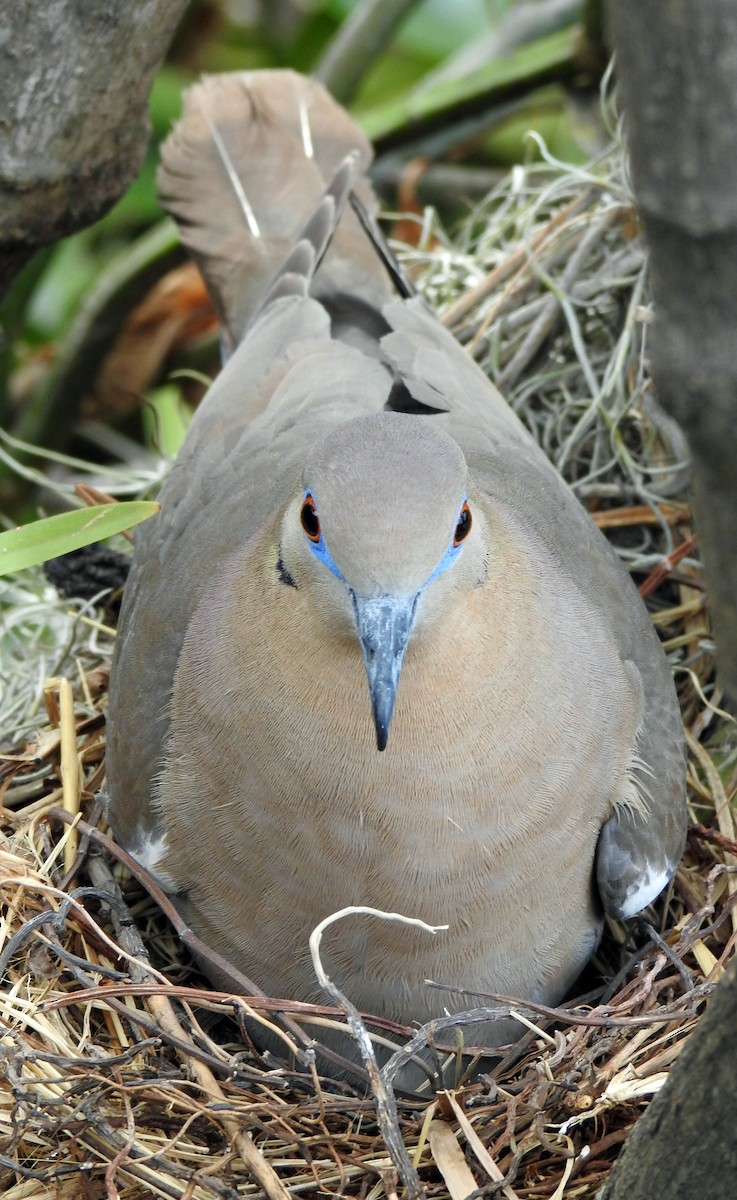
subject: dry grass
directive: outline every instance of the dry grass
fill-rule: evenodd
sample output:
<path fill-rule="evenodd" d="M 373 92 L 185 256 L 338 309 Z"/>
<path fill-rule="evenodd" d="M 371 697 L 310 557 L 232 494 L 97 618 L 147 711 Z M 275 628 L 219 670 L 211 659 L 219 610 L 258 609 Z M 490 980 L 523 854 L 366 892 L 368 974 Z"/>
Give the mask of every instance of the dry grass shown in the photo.
<path fill-rule="evenodd" d="M 403 255 L 432 300 L 496 380 L 611 538 L 646 593 L 677 680 L 689 746 L 690 837 L 686 855 L 668 895 L 627 929 L 611 923 L 589 978 L 587 1000 L 556 1016 L 526 1007 L 531 1032 L 485 1076 L 448 1096 L 398 1100 L 398 1129 L 427 1196 L 460 1198 L 477 1186 L 487 1196 L 593 1199 L 646 1099 L 661 1087 L 733 950 L 737 921 L 732 903 L 737 847 L 730 804 L 737 784 L 734 725 L 720 710 L 700 564 L 693 545 L 680 436 L 653 405 L 646 350 L 649 311 L 645 264 L 618 149 L 584 172 L 549 163 L 533 172 L 518 169 L 452 242 L 428 213 L 418 248 Z M 58 805 L 90 815 L 101 778 L 109 637 L 86 612 L 50 597 L 39 576 L 29 573 L 6 593 L 1 669 L 11 680 L 1 707 L 8 752 L 0 761 L 6 837 L 0 857 L 3 910 L 0 940 L 6 991 L 0 1000 L 0 1192 L 7 1199 L 209 1197 L 306 1195 L 393 1196 L 400 1184 L 377 1118 L 377 1104 L 347 1084 L 318 1078 L 313 1067 L 298 1058 L 281 1065 L 252 1051 L 242 1022 L 247 1010 L 275 1021 L 269 1003 L 217 995 L 202 984 L 163 915 L 119 864 L 114 870 L 136 928 L 131 928 L 120 900 L 106 903 L 116 885 L 96 842 L 82 836 L 77 859 L 73 837 L 48 812 Z M 72 682 L 73 700 L 56 685 L 43 692 L 43 677 L 63 671 Z M 304 1006 L 294 1006 L 291 1039 L 304 1021 Z"/>

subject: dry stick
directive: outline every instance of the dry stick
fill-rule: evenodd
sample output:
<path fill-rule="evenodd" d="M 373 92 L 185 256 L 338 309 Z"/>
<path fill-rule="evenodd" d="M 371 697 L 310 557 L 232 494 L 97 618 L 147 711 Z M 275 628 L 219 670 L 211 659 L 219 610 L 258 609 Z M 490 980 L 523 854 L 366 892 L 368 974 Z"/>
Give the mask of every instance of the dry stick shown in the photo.
<path fill-rule="evenodd" d="M 198 1046 L 192 1044 L 189 1038 L 181 1039 L 161 1028 L 152 1017 L 142 1011 L 130 1007 L 100 986 L 93 986 L 91 973 L 117 979 L 118 973 L 97 963 L 84 962 L 64 949 L 52 936 L 48 939 L 56 954 L 72 972 L 79 981 L 84 973 L 83 989 L 79 992 L 42 1005 L 49 1010 L 75 1002 L 77 997 L 87 1000 L 104 1001 L 108 1008 L 144 1030 L 159 1041 L 164 1041 L 177 1051 L 191 1057 L 197 1057 L 214 1071 L 229 1069 L 226 1065 Z M 38 929 L 49 924 L 53 930 L 64 924 L 69 909 L 73 909 L 77 918 L 86 923 L 114 958 L 122 958 L 128 961 L 134 957 L 105 933 L 93 920 L 77 897 L 92 894 L 100 898 L 99 888 L 77 889 L 76 894 L 63 895 L 60 889 L 31 880 L 9 877 L 5 882 L 60 897 L 62 902 L 58 911 L 43 911 L 25 921 L 22 927 L 6 944 L 0 956 L 0 979 L 11 958 Z M 149 989 L 145 984 L 135 984 L 130 994 L 158 994 L 166 987 L 166 994 L 178 994 L 159 972 L 151 967 L 149 972 L 162 983 Z"/>
<path fill-rule="evenodd" d="M 589 512 L 590 519 L 600 528 L 604 529 L 646 525 L 661 525 L 663 521 L 672 526 L 691 521 L 691 512 L 687 505 L 662 502 L 653 507 L 649 505 L 640 505 L 623 507 L 601 511 Z"/>
<path fill-rule="evenodd" d="M 724 836 L 722 833 L 707 827 L 702 824 L 696 824 L 689 827 L 689 837 L 694 836 L 717 846 L 731 855 L 737 856 L 737 840 Z"/>
<path fill-rule="evenodd" d="M 481 1141 L 473 1126 L 452 1092 L 446 1091 L 445 1096 L 463 1132 L 467 1142 L 474 1154 L 493 1182 L 502 1184 L 501 1192 L 509 1200 L 519 1200 L 517 1193 L 510 1185 L 504 1183 L 505 1177 L 490 1153 Z"/>
<path fill-rule="evenodd" d="M 289 1200 L 289 1196 L 276 1173 L 256 1147 L 250 1133 L 240 1129 L 236 1120 L 222 1113 L 222 1124 L 244 1164 L 270 1200 Z M 134 923 L 122 923 L 117 916 L 115 907 L 111 905 L 111 914 L 117 937 L 123 948 L 136 958 L 138 965 L 132 965 L 131 972 L 135 982 L 140 982 L 152 972 L 148 955 Z M 226 1103 L 226 1097 L 213 1073 L 197 1058 L 179 1050 L 181 1057 L 187 1068 L 211 1100 L 217 1103 Z M 162 996 L 150 996 L 148 1005 L 161 1028 L 185 1043 L 190 1040 L 168 999 Z M 122 895 L 107 864 L 99 854 L 89 857 L 88 870 L 94 885 L 106 891 L 120 904 L 124 903 Z"/>
<path fill-rule="evenodd" d="M 509 312 L 513 305 L 517 305 L 516 313 L 519 319 L 521 311 L 519 303 L 523 295 L 528 292 L 539 282 L 540 271 L 535 271 L 532 258 L 526 258 L 524 263 L 495 302 L 489 308 L 476 328 L 468 346 L 469 351 L 474 358 L 478 358 L 483 350 L 482 340 L 497 319 Z M 573 251 L 579 244 L 584 235 L 579 223 L 589 221 L 590 217 L 585 214 L 580 218 L 575 218 L 566 225 L 560 227 L 555 240 L 548 249 L 547 276 L 561 261 L 570 262 Z M 529 329 L 535 329 L 550 310 L 550 294 L 544 294 L 536 301 L 530 302 L 527 308 L 527 322 L 520 321 L 521 327 L 529 326 L 523 346 L 530 337 Z M 536 260 L 541 267 L 542 253 Z M 566 241 L 560 236 L 565 233 L 569 235 Z"/>
<path fill-rule="evenodd" d="M 126 1139 L 112 1158 L 108 1161 L 104 1175 L 106 1191 L 109 1198 L 119 1200 L 115 1182 L 116 1169 L 124 1165 L 136 1140 L 136 1126 L 130 1098 L 123 1088 L 119 1070 L 113 1068 L 113 1074 L 116 1081 L 121 1087 L 120 1093 L 126 1115 Z"/>
<path fill-rule="evenodd" d="M 493 292 L 498 285 L 510 277 L 519 267 L 523 267 L 532 253 L 540 249 L 548 238 L 572 217 L 581 212 L 589 202 L 591 193 L 587 191 L 584 195 L 577 197 L 561 210 L 540 230 L 531 238 L 529 246 L 522 246 L 494 269 L 478 284 L 462 296 L 446 310 L 441 319 L 444 325 L 451 328 L 463 321 L 477 306 Z"/>
<path fill-rule="evenodd" d="M 688 747 L 701 766 L 706 776 L 714 803 L 717 820 L 721 834 L 730 841 L 735 842 L 735 829 L 731 806 L 720 777 L 707 751 L 693 736 L 687 728 L 684 733 Z M 734 875 L 727 873 L 727 888 L 731 898 L 737 891 L 737 879 Z M 725 852 L 726 865 L 737 866 L 737 860 L 734 855 Z M 737 905 L 731 911 L 733 931 L 737 932 Z"/>
<path fill-rule="evenodd" d="M 142 1182 L 153 1185 L 157 1194 L 169 1195 L 178 1200 L 184 1200 L 190 1193 L 192 1172 L 147 1151 L 135 1140 L 127 1147 L 126 1172 Z M 97 1112 L 88 1115 L 86 1126 L 79 1138 L 86 1145 L 90 1145 L 104 1158 L 126 1146 L 119 1133 Z M 50 940 L 55 953 L 64 959 L 77 980 L 82 979 L 88 988 L 93 977 L 79 965 L 82 960 L 65 952 L 53 934 Z M 37 1051 L 29 1051 L 25 1045 L 19 1053 L 22 1066 L 37 1061 L 55 1062 L 64 1069 L 69 1066 L 69 1060 Z M 166 1184 L 161 1175 L 151 1169 L 156 1163 L 171 1177 L 185 1180 L 187 1186 L 183 1188 L 173 1183 Z M 93 893 L 114 903 L 110 888 L 105 886 L 101 889 L 92 887 L 79 890 L 86 894 Z M 66 900 L 68 906 L 74 906 L 78 916 L 84 912 L 74 897 L 68 896 Z M 149 1026 L 155 1026 L 158 1036 L 155 1041 L 160 1042 L 165 1036 L 148 1015 L 145 1019 Z M 88 962 L 83 965 L 98 974 L 108 972 L 99 964 L 92 965 Z M 190 1044 L 188 1039 L 182 1043 L 184 1061 L 189 1062 L 188 1051 Z M 116 953 L 132 959 L 122 948 L 111 943 Z M 222 1191 L 222 1186 L 209 1180 L 204 1182 L 216 1191 Z M 89 1059 L 77 1059 L 76 1063 L 89 1069 Z M 108 1063 L 124 1061 L 124 1055 L 106 1059 Z M 128 1011 L 128 1015 L 134 1019 L 143 1015 Z M 22 1080 L 19 1074 L 16 1091 L 22 1087 Z M 6 1069 L 10 1075 L 10 1063 L 6 1061 Z M 109 939 L 96 927 L 105 941 Z M 74 1106 L 68 1116 L 74 1118 Z M 98 1081 L 104 1083 L 104 1079 L 98 1075 Z M 159 973 L 150 968 L 154 976 Z M 140 1043 L 135 1051 L 140 1053 Z"/>
<path fill-rule="evenodd" d="M 550 292 L 542 311 L 528 331 L 520 347 L 501 372 L 498 381 L 500 388 L 510 387 L 517 381 L 539 349 L 552 332 L 560 315 L 562 305 L 560 296 Z M 592 248 L 620 214 L 620 208 L 612 208 L 607 211 L 591 225 L 572 254 L 563 273 L 558 290 L 562 293 L 569 292 Z"/>
<path fill-rule="evenodd" d="M 58 686 L 59 699 L 60 753 L 63 809 L 74 819 L 79 815 L 81 797 L 79 760 L 77 753 L 77 734 L 74 713 L 74 702 L 72 688 L 68 678 L 49 681 L 47 687 Z M 77 856 L 78 842 L 77 828 L 71 827 L 67 833 L 67 838 L 64 848 L 64 862 L 65 872 L 70 872 Z"/>
<path fill-rule="evenodd" d="M 209 1178 L 202 1172 L 181 1165 L 139 1148 L 142 1152 L 141 1158 L 127 1157 L 124 1162 L 124 1171 L 139 1183 L 147 1195 L 170 1197 L 174 1200 L 187 1200 L 192 1194 L 194 1183 L 230 1200 L 233 1192 L 217 1180 Z M 124 1144 L 120 1134 L 104 1117 L 96 1113 L 88 1119 L 84 1129 L 77 1136 L 82 1144 L 89 1147 L 101 1157 L 107 1156 L 112 1148 L 118 1147 L 117 1158 Z"/>
<path fill-rule="evenodd" d="M 400 1132 L 396 1100 L 393 1089 L 378 1066 L 370 1037 L 358 1010 L 330 979 L 323 967 L 319 951 L 322 934 L 330 925 L 346 916 L 365 915 L 408 924 L 434 934 L 448 926 L 431 926 L 421 920 L 362 906 L 349 906 L 327 917 L 312 932 L 309 942 L 314 971 L 320 984 L 343 1010 L 365 1064 L 377 1105 L 377 1117 L 385 1144 L 407 1192 L 408 1200 L 424 1200 L 425 1195 L 416 1170 L 409 1156 Z"/>
<path fill-rule="evenodd" d="M 430 1122 L 428 1133 L 430 1149 L 436 1166 L 443 1178 L 451 1200 L 464 1200 L 478 1192 L 476 1181 L 469 1167 L 464 1154 L 453 1131 L 445 1121 L 435 1119 Z"/>
<path fill-rule="evenodd" d="M 208 1011 L 221 1014 L 226 1003 L 235 1008 L 244 998 L 227 991 L 219 991 L 208 985 L 200 987 L 174 984 L 164 978 L 160 984 L 121 982 L 106 983 L 102 992 L 98 986 L 63 994 L 43 1002 L 43 1011 L 51 1011 L 103 998 L 107 1002 L 113 998 L 129 997 L 140 998 L 156 994 L 181 999 L 190 1003 L 198 1002 Z M 327 1004 L 323 1005 L 280 998 L 248 997 L 247 1013 L 282 1011 L 307 1018 L 333 1018 L 342 1014 L 342 1009 Z M 412 1031 L 407 1027 L 388 1021 L 382 1021 L 381 1027 L 387 1028 L 396 1036 L 406 1038 Z M 90 917 L 82 907 L 75 911 L 82 919 Z M 362 1014 L 364 1020 L 370 1019 L 380 1025 L 380 1019 L 368 1014 Z M 113 953 L 122 955 L 122 948 L 113 944 Z M 43 914 L 50 924 L 54 914 Z M 92 925 L 94 931 L 101 932 L 98 925 Z M 0 964 L 6 961 L 5 949 Z M 345 1033 L 344 1025 L 336 1026 Z M 102 970 L 97 965 L 94 970 Z"/>
<path fill-rule="evenodd" d="M 693 990 L 694 984 L 692 975 L 684 963 L 675 952 L 661 937 L 657 930 L 647 921 L 643 921 L 644 928 L 653 944 L 672 964 L 677 970 L 682 982 L 684 993 L 687 994 Z"/>
<path fill-rule="evenodd" d="M 508 311 L 513 305 L 517 305 L 516 315 L 519 319 L 522 310 L 519 306 L 522 296 L 533 287 L 536 280 L 532 259 L 525 253 L 522 264 L 512 277 L 501 294 L 485 313 L 475 329 L 467 349 L 473 358 L 478 356 L 483 338 L 495 321 Z M 558 245 L 551 246 L 548 263 L 548 270 L 552 270 L 561 258 L 569 262 L 573 247 L 577 246 L 584 233 L 573 228 L 578 225 L 578 219 L 572 219 L 568 225 L 560 226 L 557 231 Z M 527 316 L 528 322 L 532 317 L 531 309 L 540 314 L 533 320 L 533 328 L 549 309 L 549 296 L 544 295 L 527 305 Z M 561 244 L 559 235 L 567 231 L 571 234 L 569 240 Z M 462 329 L 456 329 L 456 336 L 460 337 Z"/>
<path fill-rule="evenodd" d="M 527 1012 L 547 1018 L 552 1021 L 562 1022 L 575 1026 L 583 1026 L 623 1028 L 644 1026 L 677 1020 L 684 1016 L 692 1015 L 697 1002 L 712 990 L 711 985 L 695 986 L 692 995 L 680 998 L 689 1004 L 675 1001 L 656 1010 L 636 1016 L 619 1015 L 617 1006 L 600 1006 L 588 1012 L 579 1012 L 572 1009 L 550 1007 L 532 1001 L 516 999 L 501 994 L 470 992 L 466 989 L 453 987 L 427 979 L 427 986 L 464 996 L 478 996 L 493 1003 L 496 1007 L 480 1007 L 452 1017 L 439 1018 L 420 1028 L 414 1038 L 400 1054 L 404 1055 L 423 1046 L 426 1038 L 436 1030 L 450 1029 L 455 1025 L 478 1023 L 492 1019 L 501 1019 Z"/>
<path fill-rule="evenodd" d="M 74 492 L 89 506 L 93 506 L 103 504 L 112 504 L 119 503 L 117 499 L 109 494 L 96 488 L 89 483 L 80 482 L 75 485 Z"/>
<path fill-rule="evenodd" d="M 730 918 L 735 905 L 735 897 L 730 895 L 718 916 L 707 926 L 703 927 L 703 921 L 709 917 L 713 917 L 715 912 L 713 893 L 717 880 L 722 874 L 733 875 L 737 872 L 737 867 L 717 863 L 711 870 L 706 879 L 706 896 L 703 904 L 693 910 L 681 930 L 676 949 L 684 954 L 691 948 L 695 940 L 703 940 L 716 934 L 726 919 Z"/>
<path fill-rule="evenodd" d="M 645 599 L 654 592 L 675 568 L 681 560 L 688 556 L 695 548 L 696 540 L 694 535 L 689 535 L 679 546 L 662 560 L 648 575 L 638 588 L 641 597 Z"/>

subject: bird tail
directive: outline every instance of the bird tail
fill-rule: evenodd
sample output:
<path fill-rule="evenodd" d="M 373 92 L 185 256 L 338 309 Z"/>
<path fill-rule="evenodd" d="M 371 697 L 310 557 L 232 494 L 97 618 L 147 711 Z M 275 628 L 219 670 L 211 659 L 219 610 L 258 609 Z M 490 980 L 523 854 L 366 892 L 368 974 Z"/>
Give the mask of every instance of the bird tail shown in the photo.
<path fill-rule="evenodd" d="M 157 183 L 164 208 L 177 220 L 183 241 L 199 265 L 224 329 L 226 342 L 233 347 L 279 282 L 305 231 L 321 211 L 325 217 L 325 195 L 344 191 L 347 171 L 356 211 L 341 197 L 331 210 L 334 224 L 321 239 L 323 256 L 309 292 L 336 313 L 345 310 L 345 298 L 349 295 L 351 310 L 377 314 L 392 294 L 392 280 L 365 227 L 378 206 L 365 174 L 373 154 L 362 131 L 318 83 L 286 69 L 207 76 L 185 94 L 184 115 L 164 144 Z"/>

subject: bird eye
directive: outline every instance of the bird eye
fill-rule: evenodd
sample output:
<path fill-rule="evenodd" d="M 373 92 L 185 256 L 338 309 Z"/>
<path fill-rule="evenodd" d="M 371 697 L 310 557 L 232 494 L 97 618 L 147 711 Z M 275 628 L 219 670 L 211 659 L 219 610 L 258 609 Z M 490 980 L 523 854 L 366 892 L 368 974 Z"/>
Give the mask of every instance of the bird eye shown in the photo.
<path fill-rule="evenodd" d="M 300 514 L 300 521 L 303 529 L 310 540 L 316 543 L 320 541 L 320 522 L 317 513 L 315 503 L 311 495 L 308 493 L 304 500 Z"/>
<path fill-rule="evenodd" d="M 472 524 L 472 517 L 470 508 L 467 502 L 464 502 L 460 514 L 455 530 L 453 542 L 454 547 L 456 547 L 465 540 L 471 530 Z"/>

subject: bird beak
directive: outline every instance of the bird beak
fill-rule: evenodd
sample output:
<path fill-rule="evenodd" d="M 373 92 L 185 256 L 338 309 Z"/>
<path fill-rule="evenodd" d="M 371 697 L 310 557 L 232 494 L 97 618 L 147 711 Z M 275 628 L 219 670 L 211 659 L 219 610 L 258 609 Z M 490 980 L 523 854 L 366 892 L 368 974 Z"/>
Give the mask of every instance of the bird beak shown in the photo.
<path fill-rule="evenodd" d="M 349 589 L 354 608 L 358 633 L 368 680 L 379 752 L 386 748 L 402 664 L 410 634 L 420 593 L 408 597 L 398 597 L 387 595 L 379 597 L 361 597 Z"/>

